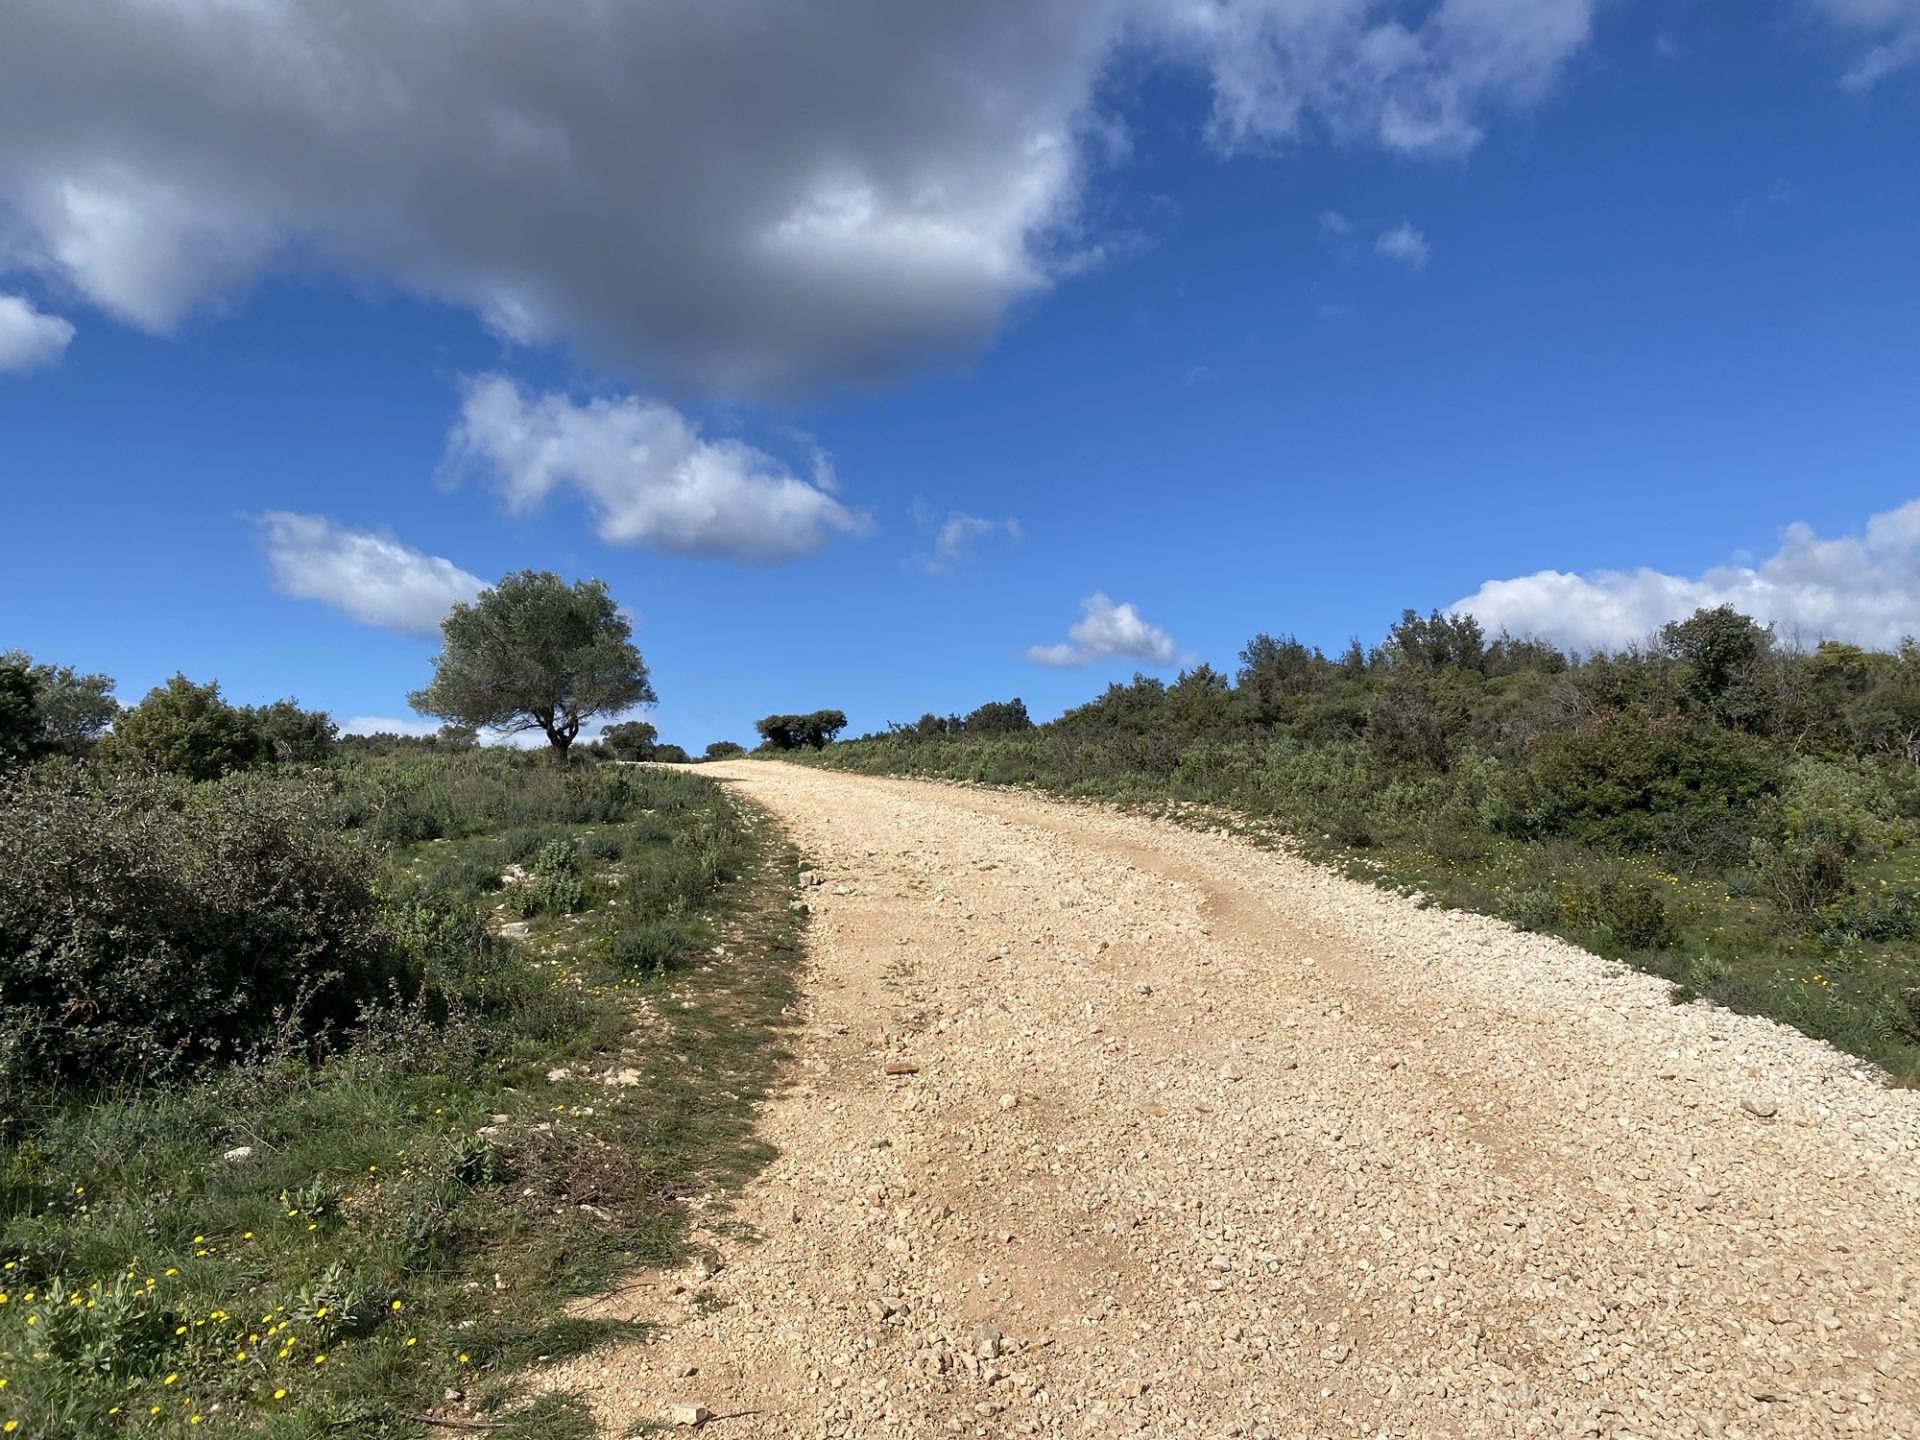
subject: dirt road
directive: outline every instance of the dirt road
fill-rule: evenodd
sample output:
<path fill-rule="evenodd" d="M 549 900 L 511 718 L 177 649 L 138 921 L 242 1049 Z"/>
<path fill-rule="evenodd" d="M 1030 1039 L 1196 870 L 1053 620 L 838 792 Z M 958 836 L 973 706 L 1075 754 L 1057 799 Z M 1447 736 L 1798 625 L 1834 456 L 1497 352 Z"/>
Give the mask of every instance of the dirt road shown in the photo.
<path fill-rule="evenodd" d="M 799 1066 L 763 1123 L 782 1153 L 735 1209 L 762 1240 L 714 1229 L 718 1274 L 607 1301 L 664 1323 L 650 1340 L 557 1367 L 550 1382 L 588 1391 L 611 1434 L 700 1403 L 724 1437 L 1094 1434 L 1162 1436 L 1920 1436 L 1920 1094 L 1889 1091 L 1851 1060 L 1770 1023 L 1669 1002 L 1666 985 L 1490 920 L 1430 910 L 1229 838 L 1027 797 L 746 762 L 705 768 L 781 818 L 817 870 Z"/>

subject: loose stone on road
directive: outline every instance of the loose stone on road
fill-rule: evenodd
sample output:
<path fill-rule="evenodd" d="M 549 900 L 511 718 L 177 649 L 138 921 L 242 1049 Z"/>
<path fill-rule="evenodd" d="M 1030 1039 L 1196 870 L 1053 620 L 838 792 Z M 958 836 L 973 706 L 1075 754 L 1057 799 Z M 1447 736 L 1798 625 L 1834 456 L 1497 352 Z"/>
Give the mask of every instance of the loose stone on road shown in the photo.
<path fill-rule="evenodd" d="M 699 1238 L 708 1263 L 595 1300 L 584 1312 L 655 1320 L 651 1336 L 550 1367 L 541 1382 L 587 1394 L 608 1436 L 678 1420 L 733 1437 L 1002 1435 L 1287 1436 L 1920 1436 L 1920 1094 L 1889 1090 L 1860 1063 L 1768 1022 L 1669 1001 L 1667 985 L 1490 919 L 1430 909 L 1232 838 L 1029 796 L 737 761 L 701 767 L 780 819 L 807 859 L 808 955 L 791 1085 L 763 1110 L 762 1131 L 781 1154 Z"/>

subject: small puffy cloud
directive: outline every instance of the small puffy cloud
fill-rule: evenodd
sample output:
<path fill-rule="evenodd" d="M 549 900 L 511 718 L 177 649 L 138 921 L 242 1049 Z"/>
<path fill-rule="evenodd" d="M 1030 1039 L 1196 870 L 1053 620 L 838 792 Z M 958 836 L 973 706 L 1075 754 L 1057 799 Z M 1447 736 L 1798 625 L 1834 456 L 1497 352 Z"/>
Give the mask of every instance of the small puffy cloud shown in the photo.
<path fill-rule="evenodd" d="M 1777 552 L 1756 564 L 1716 566 L 1697 577 L 1678 576 L 1643 568 L 1633 571 L 1599 571 L 1584 575 L 1548 570 L 1517 578 L 1490 581 L 1449 608 L 1474 614 L 1487 629 L 1538 635 L 1579 649 L 1612 648 L 1644 637 L 1664 624 L 1701 608 L 1726 604 L 1805 639 L 1831 638 L 1887 648 L 1920 628 L 1920 499 L 1871 517 L 1862 535 L 1823 539 L 1803 523 L 1786 526 Z"/>
<path fill-rule="evenodd" d="M 670 405 L 634 396 L 577 403 L 563 394 L 529 395 L 504 375 L 485 375 L 469 382 L 449 443 L 448 462 L 454 473 L 477 467 L 491 474 L 513 511 L 534 510 L 556 491 L 569 488 L 585 498 L 597 533 L 609 544 L 644 546 L 682 555 L 730 558 L 747 565 L 777 565 L 815 552 L 840 535 L 863 535 L 872 528 L 869 516 L 849 510 L 831 492 L 834 476 L 824 456 L 814 455 L 810 479 L 802 479 L 774 457 L 734 439 L 704 439 L 690 422 Z"/>
<path fill-rule="evenodd" d="M 62 358 L 75 333 L 75 327 L 65 319 L 40 312 L 24 295 L 0 294 L 0 372 L 22 373 L 57 364 Z"/>
<path fill-rule="evenodd" d="M 1920 62 L 1920 0 L 1813 0 L 1814 6 L 1839 28 L 1868 44 L 1841 78 L 1842 87 L 1855 91 L 1867 91 L 1889 76 Z"/>
<path fill-rule="evenodd" d="M 957 511 L 949 511 L 943 517 L 918 506 L 913 513 L 915 521 L 931 538 L 931 552 L 913 557 L 915 563 L 929 574 L 949 574 L 968 557 L 976 545 L 987 539 L 1003 534 L 1011 541 L 1018 542 L 1024 537 L 1018 519 L 993 520 Z"/>
<path fill-rule="evenodd" d="M 1322 235 L 1332 237 L 1345 237 L 1352 234 L 1353 224 L 1348 218 L 1339 212 L 1329 209 L 1323 211 L 1319 218 L 1319 228 Z"/>
<path fill-rule="evenodd" d="M 1430 246 L 1425 236 L 1409 222 L 1403 223 L 1381 234 L 1374 246 L 1377 254 L 1404 264 L 1415 270 L 1424 269 L 1430 256 Z"/>
<path fill-rule="evenodd" d="M 288 596 L 319 601 L 363 623 L 409 633 L 435 635 L 445 614 L 455 603 L 473 599 L 485 586 L 480 579 L 445 558 L 429 555 L 386 533 L 348 528 L 321 516 L 271 510 L 257 518 L 261 542 L 274 588 Z"/>
<path fill-rule="evenodd" d="M 1082 601 L 1083 618 L 1069 629 L 1068 642 L 1032 646 L 1026 651 L 1027 658 L 1041 664 L 1059 667 L 1079 667 L 1107 657 L 1135 659 L 1159 666 L 1174 664 L 1177 652 L 1174 640 L 1166 631 L 1145 621 L 1131 603 L 1116 603 L 1098 591 Z"/>

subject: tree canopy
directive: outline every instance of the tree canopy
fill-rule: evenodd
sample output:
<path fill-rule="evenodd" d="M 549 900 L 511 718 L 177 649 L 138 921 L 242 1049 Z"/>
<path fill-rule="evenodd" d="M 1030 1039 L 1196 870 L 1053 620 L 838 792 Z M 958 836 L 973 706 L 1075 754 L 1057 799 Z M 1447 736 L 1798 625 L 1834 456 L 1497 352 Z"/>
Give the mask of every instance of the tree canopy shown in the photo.
<path fill-rule="evenodd" d="M 658 731 L 654 725 L 641 721 L 629 721 L 605 727 L 600 739 L 616 759 L 627 761 L 646 761 L 654 758 L 658 742 Z"/>
<path fill-rule="evenodd" d="M 516 733 L 537 730 L 545 734 L 557 759 L 564 761 L 585 719 L 619 713 L 656 700 L 646 664 L 632 643 L 630 626 L 599 579 L 568 585 L 554 573 L 526 570 L 507 576 L 472 602 L 456 604 L 442 624 L 443 646 L 431 684 L 407 697 L 414 709 L 450 722 Z"/>
<path fill-rule="evenodd" d="M 162 686 L 153 688 L 139 704 L 122 711 L 103 747 L 103 753 L 117 764 L 200 780 L 212 780 L 230 771 L 245 769 L 271 757 L 267 741 L 255 714 L 228 704 L 221 696 L 217 680 L 198 685 L 178 673 Z"/>
<path fill-rule="evenodd" d="M 820 710 L 804 714 L 770 715 L 756 722 L 756 730 L 771 747 L 778 750 L 793 750 L 805 745 L 818 749 L 830 743 L 847 724 L 847 716 L 840 710 Z"/>

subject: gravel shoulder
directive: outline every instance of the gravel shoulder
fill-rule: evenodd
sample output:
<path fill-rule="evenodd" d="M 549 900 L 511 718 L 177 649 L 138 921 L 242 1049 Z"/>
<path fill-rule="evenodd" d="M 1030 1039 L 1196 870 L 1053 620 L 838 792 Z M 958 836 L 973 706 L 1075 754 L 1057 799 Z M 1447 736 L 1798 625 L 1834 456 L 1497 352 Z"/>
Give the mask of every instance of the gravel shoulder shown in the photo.
<path fill-rule="evenodd" d="M 1430 909 L 1232 837 L 1019 794 L 738 761 L 701 767 L 777 817 L 816 868 L 796 1065 L 761 1127 L 781 1155 L 703 1231 L 703 1264 L 593 1301 L 587 1312 L 657 1321 L 649 1338 L 550 1367 L 542 1383 L 587 1394 L 609 1436 L 700 1404 L 727 1437 L 1126 1434 L 1157 1436 L 1920 1436 L 1920 1093 L 1889 1090 L 1861 1063 L 1770 1022 L 1669 1001 L 1667 984 L 1484 917 Z"/>

